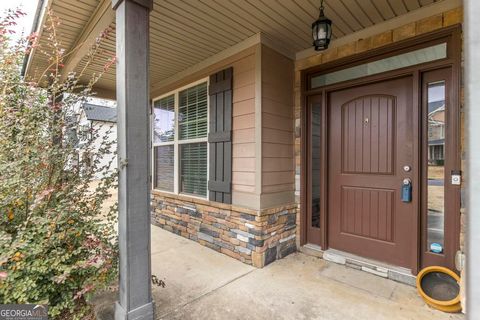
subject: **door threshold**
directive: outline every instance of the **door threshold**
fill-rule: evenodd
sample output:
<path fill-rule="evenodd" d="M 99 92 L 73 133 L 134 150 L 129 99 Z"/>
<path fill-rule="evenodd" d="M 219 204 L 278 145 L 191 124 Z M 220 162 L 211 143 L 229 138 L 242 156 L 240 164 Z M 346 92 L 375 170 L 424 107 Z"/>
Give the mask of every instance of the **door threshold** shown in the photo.
<path fill-rule="evenodd" d="M 318 258 L 323 258 L 324 251 L 322 250 L 320 246 L 313 244 L 307 243 L 299 248 L 299 251 L 307 255 L 314 256 Z"/>
<path fill-rule="evenodd" d="M 310 244 L 306 244 L 300 248 L 300 251 L 308 255 L 320 257 L 327 261 L 343 265 L 347 267 L 362 271 L 384 278 L 412 286 L 416 286 L 416 276 L 412 274 L 410 269 L 386 264 L 381 262 L 358 256 L 338 250 L 332 249 L 323 250 L 318 246 Z"/>

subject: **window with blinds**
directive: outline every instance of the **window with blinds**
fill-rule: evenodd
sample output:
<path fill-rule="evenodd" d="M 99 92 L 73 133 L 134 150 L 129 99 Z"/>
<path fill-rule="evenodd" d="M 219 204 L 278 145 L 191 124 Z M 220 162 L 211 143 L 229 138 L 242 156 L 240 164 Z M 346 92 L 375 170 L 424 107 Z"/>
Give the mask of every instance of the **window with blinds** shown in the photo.
<path fill-rule="evenodd" d="M 203 83 L 201 84 L 184 90 L 179 93 L 179 119 L 178 121 L 180 140 L 186 140 L 207 137 L 207 132 L 208 128 L 207 123 L 207 118 L 208 114 L 207 109 L 208 100 L 207 89 L 207 83 Z"/>
<path fill-rule="evenodd" d="M 160 189 L 166 191 L 174 192 L 174 145 L 166 145 L 154 147 L 155 175 L 154 186 L 156 189 Z"/>
<path fill-rule="evenodd" d="M 180 151 L 180 192 L 182 193 L 193 194 L 203 196 L 207 196 L 207 143 L 189 143 L 187 144 L 182 144 Z"/>
<path fill-rule="evenodd" d="M 208 127 L 208 90 L 207 81 L 172 93 L 164 97 L 154 101 L 153 136 L 154 158 L 154 188 L 159 190 L 207 197 L 208 172 L 208 149 L 207 145 Z"/>

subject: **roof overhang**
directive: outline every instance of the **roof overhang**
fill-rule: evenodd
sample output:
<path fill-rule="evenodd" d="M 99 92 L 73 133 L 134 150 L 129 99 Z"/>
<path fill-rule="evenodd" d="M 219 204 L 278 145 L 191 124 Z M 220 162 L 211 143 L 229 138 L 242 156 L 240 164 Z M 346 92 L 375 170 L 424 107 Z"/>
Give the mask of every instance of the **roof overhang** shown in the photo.
<path fill-rule="evenodd" d="M 311 45 L 311 24 L 318 14 L 318 9 L 312 1 L 280 0 L 274 4 L 265 0 L 256 1 L 255 5 L 247 1 L 224 2 L 216 0 L 188 1 L 155 0 L 150 23 L 150 84 L 152 88 L 159 88 L 257 44 L 261 43 L 272 48 L 293 60 L 306 58 L 316 54 Z M 94 88 L 100 97 L 115 98 L 115 65 L 104 71 L 105 67 L 115 55 L 115 19 L 111 0 L 41 0 L 35 20 L 35 31 L 39 34 L 41 46 L 48 46 L 48 32 L 43 28 L 49 11 L 60 18 L 61 23 L 58 27 L 59 40 L 69 55 L 64 59 L 63 76 L 75 71 L 85 83 L 93 74 L 104 73 Z M 334 22 L 332 48 L 360 39 L 439 13 L 461 6 L 462 0 L 426 0 L 420 1 L 382 0 L 386 5 L 379 5 L 372 0 L 356 1 L 339 0 L 326 2 L 325 14 Z M 24 67 L 26 77 L 38 81 L 48 67 L 48 61 L 41 50 L 35 50 L 28 56 Z M 91 48 L 101 36 L 100 49 L 94 59 L 87 58 Z M 100 36 L 107 27 L 111 29 L 111 34 Z"/>

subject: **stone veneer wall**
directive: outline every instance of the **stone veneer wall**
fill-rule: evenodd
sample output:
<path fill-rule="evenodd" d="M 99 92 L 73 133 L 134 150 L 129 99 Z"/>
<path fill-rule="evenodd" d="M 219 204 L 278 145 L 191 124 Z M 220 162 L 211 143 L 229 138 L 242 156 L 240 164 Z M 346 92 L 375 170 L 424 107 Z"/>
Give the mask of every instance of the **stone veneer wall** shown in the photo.
<path fill-rule="evenodd" d="M 294 84 L 295 102 L 295 151 L 296 173 L 296 201 L 300 204 L 300 184 L 301 128 L 301 109 L 302 105 L 301 86 L 301 74 L 302 70 L 325 63 L 387 45 L 409 38 L 463 22 L 463 8 L 459 7 L 454 9 L 401 26 L 392 30 L 379 30 L 379 33 L 370 37 L 357 40 L 338 47 L 333 47 L 323 52 L 304 59 L 295 61 L 295 80 Z M 463 173 L 465 166 L 464 129 L 463 87 L 462 87 L 460 100 L 461 104 L 460 108 L 461 126 L 460 130 L 461 134 L 461 158 L 462 159 L 461 168 Z M 462 202 L 460 214 L 460 250 L 464 252 L 465 224 L 465 215 L 466 213 L 463 200 L 464 196 L 464 187 L 462 187 Z M 297 246 L 300 247 L 300 230 L 297 231 Z M 297 224 L 300 225 L 301 221 L 300 213 L 297 217 Z"/>
<path fill-rule="evenodd" d="M 297 205 L 293 204 L 269 209 L 259 210 L 248 209 L 181 195 L 175 195 L 157 191 L 152 191 L 152 224 L 197 242 L 216 251 L 220 252 L 243 262 L 260 268 L 291 253 L 296 251 L 296 219 Z"/>

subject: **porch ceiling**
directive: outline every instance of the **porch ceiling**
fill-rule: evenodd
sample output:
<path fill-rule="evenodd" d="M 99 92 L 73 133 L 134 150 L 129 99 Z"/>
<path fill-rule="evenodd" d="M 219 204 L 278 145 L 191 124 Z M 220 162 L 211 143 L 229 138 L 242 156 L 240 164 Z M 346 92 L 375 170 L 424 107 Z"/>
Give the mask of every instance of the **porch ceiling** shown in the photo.
<path fill-rule="evenodd" d="M 183 70 L 187 69 L 216 54 L 257 34 L 261 33 L 291 55 L 311 47 L 311 23 L 318 17 L 318 0 L 155 0 L 154 9 L 151 15 L 150 36 L 151 41 L 150 72 L 151 86 L 155 86 Z M 111 0 L 45 0 L 47 6 L 61 21 L 57 31 L 62 46 L 69 52 L 74 52 L 65 61 L 65 70 L 79 72 L 83 70 L 85 82 L 93 74 L 102 72 L 109 59 L 115 56 L 115 38 L 114 31 L 102 42 L 96 58 L 88 63 L 84 56 L 100 31 L 109 26 L 115 29 L 114 14 L 111 8 Z M 333 37 L 336 39 L 405 14 L 421 7 L 448 0 L 325 0 L 325 13 L 333 22 Z M 43 51 L 37 49 L 31 54 L 26 72 L 27 76 L 37 81 L 49 64 Z M 115 67 L 111 66 L 97 84 L 98 92 L 113 93 L 115 89 Z M 46 49 L 49 45 L 49 31 L 40 28 L 40 44 Z M 39 19 L 39 26 L 46 22 L 44 13 Z"/>

